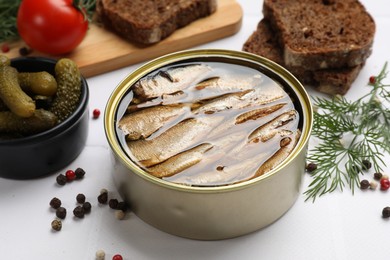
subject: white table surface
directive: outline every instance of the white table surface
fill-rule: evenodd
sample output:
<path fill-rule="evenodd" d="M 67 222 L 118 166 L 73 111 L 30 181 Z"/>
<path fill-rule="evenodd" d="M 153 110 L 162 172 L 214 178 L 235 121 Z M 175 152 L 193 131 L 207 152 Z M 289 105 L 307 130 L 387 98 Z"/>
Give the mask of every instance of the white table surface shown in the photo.
<path fill-rule="evenodd" d="M 166 234 L 146 224 L 133 213 L 129 214 L 125 220 L 118 221 L 108 206 L 100 207 L 96 198 L 102 188 L 108 189 L 111 197 L 118 197 L 111 176 L 110 152 L 103 129 L 103 116 L 96 120 L 90 119 L 90 126 L 87 144 L 80 156 L 64 170 L 46 177 L 32 180 L 13 180 L 0 178 L 0 259 L 95 259 L 96 250 L 103 249 L 106 253 L 106 259 L 111 259 L 114 254 L 120 254 L 126 259 L 317 259 L 390 259 L 390 221 L 381 218 L 381 211 L 386 206 L 390 206 L 390 192 L 357 190 L 353 196 L 347 188 L 344 192 L 336 192 L 317 199 L 315 203 L 305 201 L 305 195 L 300 195 L 295 204 L 280 220 L 262 230 L 238 238 L 220 241 L 195 241 Z M 373 53 L 345 98 L 354 99 L 367 91 L 366 83 L 370 75 L 377 75 L 385 62 L 390 60 L 390 9 L 386 0 L 363 1 L 363 3 L 376 20 L 377 28 Z M 255 29 L 257 23 L 261 18 L 262 1 L 248 0 L 239 0 L 244 12 L 242 29 L 233 36 L 196 47 L 197 48 L 220 48 L 240 50 L 246 40 Z M 141 64 L 134 65 L 88 79 L 90 90 L 90 111 L 97 108 L 103 112 L 110 94 L 119 82 Z M 49 200 L 54 197 L 59 197 L 69 212 L 60 232 L 52 232 L 50 224 L 55 217 L 54 211 L 49 208 Z M 84 168 L 87 173 L 84 179 L 59 187 L 55 183 L 56 174 L 79 167 Z M 83 192 L 92 204 L 92 212 L 83 219 L 75 220 L 71 213 L 76 204 L 75 195 Z M 311 178 L 306 174 L 301 192 L 306 190 Z M 310 95 L 319 95 L 309 88 Z M 390 166 L 390 160 L 387 154 L 386 163 Z M 366 177 L 372 180 L 372 172 Z M 389 166 L 384 171 L 390 174 Z"/>

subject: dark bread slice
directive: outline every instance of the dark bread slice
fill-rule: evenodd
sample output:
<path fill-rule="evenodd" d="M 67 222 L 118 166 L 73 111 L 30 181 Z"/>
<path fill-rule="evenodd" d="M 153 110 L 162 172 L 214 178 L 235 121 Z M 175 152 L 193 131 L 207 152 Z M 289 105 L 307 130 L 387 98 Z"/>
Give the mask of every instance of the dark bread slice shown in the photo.
<path fill-rule="evenodd" d="M 331 69 L 324 69 L 311 71 L 301 67 L 297 67 L 285 66 L 281 49 L 277 38 L 265 19 L 264 19 L 259 22 L 257 29 L 248 39 L 243 46 L 243 50 L 249 52 L 265 57 L 285 67 L 303 83 L 314 87 L 321 92 L 333 95 L 339 94 L 343 95 L 347 93 L 353 82 L 355 80 L 363 65 L 360 64 L 351 68 Z"/>
<path fill-rule="evenodd" d="M 264 0 L 263 9 L 264 18 L 268 20 L 272 28 L 279 36 L 280 42 L 283 52 L 284 63 L 289 66 L 304 66 L 312 70 L 317 69 L 351 67 L 361 64 L 370 56 L 374 39 L 375 29 L 375 24 L 373 19 L 360 2 L 355 0 Z"/>
<path fill-rule="evenodd" d="M 170 35 L 177 29 L 183 27 L 192 22 L 198 19 L 209 15 L 216 11 L 217 5 L 217 0 L 126 0 L 98 0 L 96 6 L 97 20 L 110 30 L 111 30 L 128 40 L 143 44 L 150 44 L 158 42 Z"/>

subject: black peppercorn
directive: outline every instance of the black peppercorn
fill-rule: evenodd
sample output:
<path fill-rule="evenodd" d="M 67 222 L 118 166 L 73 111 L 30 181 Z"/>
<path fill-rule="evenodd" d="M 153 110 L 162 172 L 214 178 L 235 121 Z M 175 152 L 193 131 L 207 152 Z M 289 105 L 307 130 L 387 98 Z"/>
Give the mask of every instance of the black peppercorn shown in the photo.
<path fill-rule="evenodd" d="M 56 216 L 61 219 L 65 219 L 67 212 L 65 208 L 63 207 L 59 207 L 56 211 Z"/>
<path fill-rule="evenodd" d="M 317 168 L 317 164 L 313 163 L 308 163 L 310 164 L 307 164 L 306 168 L 307 172 L 310 172 L 308 173 L 315 171 Z"/>
<path fill-rule="evenodd" d="M 116 199 L 110 199 L 109 202 L 109 207 L 112 209 L 117 209 L 118 205 L 118 200 Z"/>
<path fill-rule="evenodd" d="M 380 180 L 383 176 L 383 174 L 379 172 L 375 173 L 374 174 L 374 179 L 376 180 Z"/>
<path fill-rule="evenodd" d="M 362 180 L 360 183 L 360 188 L 364 190 L 369 188 L 370 186 L 370 182 L 367 180 Z"/>
<path fill-rule="evenodd" d="M 385 218 L 389 218 L 390 216 L 390 207 L 385 207 L 382 211 L 382 217 Z"/>
<path fill-rule="evenodd" d="M 123 201 L 122 201 L 118 203 L 117 208 L 119 210 L 123 210 L 121 211 L 126 212 L 128 209 L 129 208 L 127 204 Z"/>
<path fill-rule="evenodd" d="M 83 218 L 85 214 L 84 208 L 81 206 L 77 206 L 73 211 L 74 216 L 78 218 Z"/>
<path fill-rule="evenodd" d="M 19 49 L 19 53 L 21 56 L 25 56 L 29 55 L 32 51 L 32 50 L 26 47 L 23 47 Z"/>
<path fill-rule="evenodd" d="M 58 209 L 61 205 L 61 200 L 55 197 L 50 201 L 50 206 L 55 209 Z"/>
<path fill-rule="evenodd" d="M 362 169 L 366 171 L 370 169 L 372 167 L 372 163 L 368 160 L 363 160 L 362 163 Z"/>
<path fill-rule="evenodd" d="M 91 211 L 91 207 L 92 207 L 90 203 L 89 202 L 85 202 L 85 204 L 84 202 L 82 206 L 83 208 L 85 213 L 89 213 Z"/>
<path fill-rule="evenodd" d="M 67 179 L 65 175 L 63 174 L 59 174 L 56 179 L 57 184 L 61 185 L 62 186 L 66 184 L 67 183 Z"/>
<path fill-rule="evenodd" d="M 85 171 L 81 168 L 77 168 L 75 171 L 76 179 L 80 179 L 84 177 L 85 173 Z"/>
<path fill-rule="evenodd" d="M 108 193 L 106 192 L 101 193 L 98 197 L 98 202 L 102 204 L 106 204 L 108 199 Z"/>
<path fill-rule="evenodd" d="M 84 203 L 86 199 L 85 195 L 80 193 L 80 195 L 79 193 L 76 197 L 77 202 L 81 204 L 83 204 Z"/>
<path fill-rule="evenodd" d="M 62 228 L 62 223 L 61 221 L 56 219 L 57 220 L 53 220 L 51 223 L 51 226 L 53 230 L 58 231 L 60 231 Z"/>

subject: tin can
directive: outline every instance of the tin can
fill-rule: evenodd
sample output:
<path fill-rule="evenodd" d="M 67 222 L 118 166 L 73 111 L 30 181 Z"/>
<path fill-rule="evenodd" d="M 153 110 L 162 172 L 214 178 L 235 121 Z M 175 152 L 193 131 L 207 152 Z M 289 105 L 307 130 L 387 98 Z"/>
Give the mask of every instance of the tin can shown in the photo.
<path fill-rule="evenodd" d="M 301 183 L 305 169 L 305 162 L 308 142 L 313 124 L 313 112 L 309 96 L 299 81 L 290 73 L 282 67 L 271 61 L 259 56 L 244 52 L 228 50 L 209 49 L 178 52 L 160 57 L 145 64 L 130 74 L 118 85 L 109 98 L 105 111 L 104 122 L 106 136 L 112 151 L 113 178 L 120 194 L 131 206 L 135 214 L 144 221 L 158 229 L 177 236 L 201 240 L 216 240 L 236 237 L 256 231 L 274 222 L 284 215 L 296 201 L 301 189 Z M 129 101 L 128 96 L 131 86 L 141 78 L 162 67 L 172 64 L 192 62 L 194 61 L 213 61 L 236 64 L 257 69 L 279 83 L 290 95 L 299 111 L 300 119 L 301 136 L 294 149 L 284 161 L 268 173 L 250 180 L 225 186 L 203 187 L 187 186 L 166 181 L 155 177 L 144 171 L 128 157 L 118 137 L 116 122 L 121 116 Z"/>

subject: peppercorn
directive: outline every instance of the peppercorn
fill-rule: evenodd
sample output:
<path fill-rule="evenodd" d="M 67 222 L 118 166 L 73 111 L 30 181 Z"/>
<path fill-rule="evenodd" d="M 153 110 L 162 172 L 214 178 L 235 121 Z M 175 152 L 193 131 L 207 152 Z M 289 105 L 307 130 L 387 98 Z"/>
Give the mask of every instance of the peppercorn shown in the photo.
<path fill-rule="evenodd" d="M 67 183 L 67 179 L 65 175 L 61 174 L 59 174 L 56 178 L 57 185 L 58 184 L 60 185 L 63 186 Z"/>
<path fill-rule="evenodd" d="M 23 47 L 19 49 L 19 54 L 22 56 L 26 56 L 32 52 L 32 50 L 26 47 Z"/>
<path fill-rule="evenodd" d="M 363 190 L 368 189 L 370 186 L 370 182 L 367 180 L 362 180 L 360 183 L 360 188 Z"/>
<path fill-rule="evenodd" d="M 60 231 L 62 228 L 62 224 L 61 220 L 58 220 L 56 219 L 52 221 L 51 224 L 52 229 L 56 231 Z"/>
<path fill-rule="evenodd" d="M 382 173 L 378 172 L 377 172 L 375 173 L 374 174 L 374 179 L 376 180 L 380 180 L 382 177 L 383 176 Z"/>
<path fill-rule="evenodd" d="M 385 207 L 382 211 L 382 217 L 385 218 L 389 218 L 390 216 L 390 207 Z"/>
<path fill-rule="evenodd" d="M 123 257 L 119 254 L 117 254 L 113 256 L 112 260 L 123 260 Z"/>
<path fill-rule="evenodd" d="M 78 218 L 83 218 L 85 214 L 84 208 L 81 206 L 77 206 L 73 211 L 74 216 Z"/>
<path fill-rule="evenodd" d="M 2 52 L 5 53 L 6 53 L 10 51 L 10 47 L 9 46 L 7 43 L 4 43 L 1 47 Z"/>
<path fill-rule="evenodd" d="M 51 199 L 50 203 L 49 203 L 52 208 L 57 209 L 61 206 L 62 202 L 61 204 L 61 200 L 56 197 L 55 197 Z"/>
<path fill-rule="evenodd" d="M 108 193 L 108 190 L 104 188 L 103 187 L 100 191 L 100 194 L 104 193 Z"/>
<path fill-rule="evenodd" d="M 95 119 L 99 118 L 100 114 L 100 110 L 98 109 L 94 109 L 93 112 L 93 118 Z"/>
<path fill-rule="evenodd" d="M 61 219 L 65 219 L 67 212 L 65 208 L 63 207 L 59 207 L 56 211 L 56 216 Z"/>
<path fill-rule="evenodd" d="M 375 190 L 376 190 L 376 189 L 378 185 L 375 181 L 371 181 L 370 184 L 370 189 Z"/>
<path fill-rule="evenodd" d="M 84 202 L 82 206 L 83 208 L 85 213 L 90 213 L 91 211 L 91 203 L 89 202 L 85 202 L 85 204 Z"/>
<path fill-rule="evenodd" d="M 108 193 L 106 192 L 101 193 L 98 197 L 98 202 L 102 204 L 106 204 L 108 199 Z"/>
<path fill-rule="evenodd" d="M 76 179 L 80 179 L 84 177 L 85 173 L 85 171 L 81 168 L 77 168 L 75 171 Z"/>
<path fill-rule="evenodd" d="M 315 171 L 317 168 L 317 164 L 313 163 L 308 163 L 310 164 L 307 164 L 306 168 L 307 172 L 310 172 L 308 173 Z"/>
<path fill-rule="evenodd" d="M 72 170 L 67 170 L 65 174 L 65 175 L 67 179 L 67 181 L 71 181 L 75 179 L 76 177 L 75 172 Z"/>
<path fill-rule="evenodd" d="M 376 83 L 376 77 L 374 76 L 370 76 L 369 79 L 369 83 L 373 85 L 374 84 Z"/>
<path fill-rule="evenodd" d="M 109 202 L 109 207 L 112 209 L 117 209 L 118 205 L 118 200 L 116 199 L 110 199 Z"/>
<path fill-rule="evenodd" d="M 85 202 L 86 198 L 84 194 L 80 193 L 76 196 L 76 199 L 78 203 L 83 204 Z"/>
<path fill-rule="evenodd" d="M 362 161 L 362 169 L 366 171 L 370 169 L 372 167 L 372 163 L 368 160 L 366 160 L 366 159 Z"/>
<path fill-rule="evenodd" d="M 390 183 L 389 179 L 382 178 L 380 181 L 380 189 L 386 191 L 384 190 L 388 190 L 390 187 Z"/>
<path fill-rule="evenodd" d="M 96 259 L 99 260 L 104 260 L 105 256 L 105 252 L 103 250 L 100 250 L 96 251 Z"/>
<path fill-rule="evenodd" d="M 118 209 L 124 211 L 122 212 L 126 212 L 128 209 L 129 208 L 127 204 L 123 201 L 122 201 L 118 203 L 117 208 Z"/>
<path fill-rule="evenodd" d="M 117 210 L 116 209 L 115 214 L 116 219 L 120 220 L 124 219 L 125 215 L 125 212 L 121 210 Z"/>

